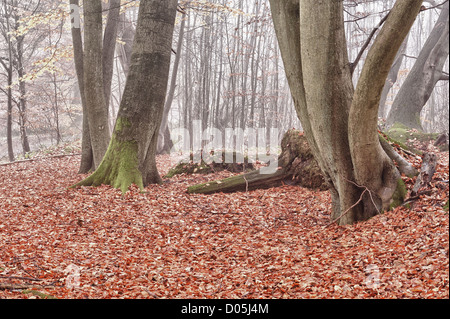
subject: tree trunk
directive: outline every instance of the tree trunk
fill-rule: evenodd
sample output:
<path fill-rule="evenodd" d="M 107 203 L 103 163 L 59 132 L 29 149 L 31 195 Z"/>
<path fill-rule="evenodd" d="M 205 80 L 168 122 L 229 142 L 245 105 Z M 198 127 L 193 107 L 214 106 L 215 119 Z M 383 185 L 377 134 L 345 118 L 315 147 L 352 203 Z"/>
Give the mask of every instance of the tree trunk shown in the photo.
<path fill-rule="evenodd" d="M 408 127 L 423 130 L 420 117 L 420 113 L 430 97 L 433 90 L 436 84 L 441 78 L 443 68 L 449 54 L 449 2 L 445 2 L 440 15 L 434 27 L 422 49 L 414 65 L 394 100 L 393 104 L 386 123 L 388 128 L 392 126 L 397 122 L 404 124 Z"/>
<path fill-rule="evenodd" d="M 173 145 L 171 142 L 169 129 L 168 126 L 168 117 L 173 101 L 175 92 L 177 76 L 178 76 L 179 63 L 181 58 L 182 46 L 183 41 L 186 16 L 187 15 L 183 14 L 181 23 L 180 28 L 175 60 L 174 62 L 170 84 L 164 108 L 163 118 L 159 132 L 157 152 L 158 154 L 165 153 L 169 152 Z"/>
<path fill-rule="evenodd" d="M 109 104 L 111 93 L 111 86 L 113 74 L 114 64 L 114 58 L 118 29 L 120 13 L 120 0 L 109 0 L 109 11 L 106 25 L 103 40 L 103 55 L 102 59 L 103 63 L 103 88 L 105 96 L 106 107 L 109 115 Z"/>
<path fill-rule="evenodd" d="M 401 180 L 400 175 L 393 162 L 381 147 L 377 130 L 379 101 L 385 81 L 397 52 L 408 33 L 420 9 L 422 1 L 414 0 L 405 0 L 396 2 L 387 19 L 384 26 L 375 40 L 366 58 L 354 95 L 349 118 L 349 138 L 356 183 L 363 186 L 368 190 L 363 198 L 364 210 L 369 216 L 390 208 L 392 202 L 399 203 L 398 197 L 404 197 L 403 191 L 404 187 Z"/>
<path fill-rule="evenodd" d="M 7 139 L 8 153 L 9 161 L 12 162 L 15 160 L 14 152 L 13 148 L 12 131 L 12 112 L 13 108 L 12 101 L 12 65 L 10 61 L 10 64 L 7 70 L 6 69 L 8 76 L 7 103 Z"/>
<path fill-rule="evenodd" d="M 79 0 L 70 0 L 70 5 L 72 6 L 73 14 L 72 28 L 71 28 L 74 53 L 75 68 L 77 76 L 80 95 L 83 113 L 82 136 L 81 160 L 78 174 L 84 174 L 94 169 L 93 155 L 87 114 L 88 114 L 85 96 L 84 75 L 84 69 L 83 62 L 84 58 L 82 36 L 81 34 L 79 10 Z"/>
<path fill-rule="evenodd" d="M 13 146 L 12 131 L 12 123 L 13 125 L 12 116 L 13 107 L 12 102 L 12 93 L 13 71 L 13 49 L 11 41 L 10 27 L 9 20 L 10 14 L 8 10 L 8 6 L 6 1 L 3 1 L 5 22 L 5 32 L 2 33 L 7 44 L 8 58 L 0 57 L 0 63 L 4 68 L 7 75 L 7 87 L 6 91 L 7 99 L 7 123 L 6 127 L 7 143 L 9 162 L 13 162 L 15 159 Z M 5 62 L 8 61 L 8 64 Z"/>
<path fill-rule="evenodd" d="M 135 184 L 141 188 L 152 183 L 160 183 L 161 179 L 157 169 L 155 160 L 158 133 L 162 117 L 169 73 L 172 38 L 177 5 L 177 0 L 142 0 L 140 4 L 139 15 L 129 73 L 111 141 L 102 163 L 93 174 L 74 186 L 97 186 L 103 184 L 111 185 L 125 192 L 131 184 Z M 147 89 L 142 90 L 143 83 Z"/>
<path fill-rule="evenodd" d="M 12 82 L 12 70 L 8 73 L 8 88 L 7 93 L 8 91 L 7 104 L 7 139 L 8 153 L 9 161 L 12 162 L 15 160 L 12 137 L 12 92 L 11 88 Z"/>
<path fill-rule="evenodd" d="M 128 76 L 130 60 L 131 60 L 132 46 L 135 33 L 132 22 L 129 21 L 125 13 L 122 13 L 120 17 L 121 22 L 120 27 L 119 33 L 123 44 L 120 44 L 117 46 L 118 50 L 118 55 L 121 66 L 126 78 Z"/>
<path fill-rule="evenodd" d="M 102 9 L 101 0 L 93 0 L 84 2 L 84 12 L 85 20 L 84 39 L 85 43 L 84 54 L 84 87 L 90 135 L 93 153 L 94 167 L 98 167 L 107 149 L 110 138 L 108 112 L 106 105 L 103 80 L 102 37 L 103 32 L 102 25 Z"/>
<path fill-rule="evenodd" d="M 401 44 L 419 11 L 422 0 L 398 0 L 370 52 L 357 87 L 354 92 L 351 75 L 350 64 L 348 60 L 343 20 L 343 3 L 339 1 L 327 1 L 271 0 L 272 15 L 293 99 L 310 147 L 330 188 L 333 209 L 331 219 L 341 224 L 348 224 L 367 219 L 375 215 L 383 209 L 388 209 L 390 202 L 397 190 L 399 175 L 393 163 L 382 149 L 377 134 L 377 119 L 380 96 L 390 67 Z"/>

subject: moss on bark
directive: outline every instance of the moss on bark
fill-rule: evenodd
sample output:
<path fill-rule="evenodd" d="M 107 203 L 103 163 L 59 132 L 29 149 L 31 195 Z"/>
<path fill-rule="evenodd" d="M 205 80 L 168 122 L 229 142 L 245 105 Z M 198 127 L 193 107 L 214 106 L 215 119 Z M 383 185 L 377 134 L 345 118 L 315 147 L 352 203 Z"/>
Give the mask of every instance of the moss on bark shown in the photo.
<path fill-rule="evenodd" d="M 413 144 L 414 140 L 424 144 L 436 140 L 439 135 L 438 133 L 426 133 L 422 131 L 412 129 L 408 127 L 401 123 L 396 122 L 389 130 L 388 129 L 385 133 L 389 138 L 392 142 L 396 143 L 405 149 L 410 150 L 419 155 L 423 153 L 419 150 L 417 150 Z"/>
<path fill-rule="evenodd" d="M 144 188 L 142 175 L 138 168 L 139 164 L 137 155 L 138 151 L 138 146 L 136 142 L 132 141 L 118 141 L 113 135 L 109 148 L 97 170 L 90 176 L 71 187 L 88 186 L 110 185 L 121 190 L 124 194 L 130 185 L 135 184 L 142 190 Z"/>
<path fill-rule="evenodd" d="M 395 208 L 403 204 L 405 198 L 407 193 L 406 185 L 405 184 L 401 178 L 400 177 L 397 181 L 397 187 L 392 197 L 392 201 L 389 207 L 390 210 Z"/>

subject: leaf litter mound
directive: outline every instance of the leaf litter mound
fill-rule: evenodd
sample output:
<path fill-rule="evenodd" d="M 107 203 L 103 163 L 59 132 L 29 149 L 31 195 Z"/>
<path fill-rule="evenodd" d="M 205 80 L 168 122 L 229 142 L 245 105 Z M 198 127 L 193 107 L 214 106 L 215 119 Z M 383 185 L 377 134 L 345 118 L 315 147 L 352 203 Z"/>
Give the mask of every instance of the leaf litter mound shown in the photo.
<path fill-rule="evenodd" d="M 208 175 L 181 175 L 173 177 L 162 185 L 150 185 L 143 194 L 134 186 L 123 197 L 121 192 L 110 187 L 67 189 L 83 177 L 77 174 L 80 156 L 54 157 L 0 166 L 0 298 L 288 298 L 449 298 L 449 217 L 444 207 L 448 199 L 448 153 L 440 153 L 436 175 L 429 187 L 433 191 L 408 204 L 410 208 L 400 207 L 373 218 L 366 222 L 344 227 L 330 223 L 330 194 L 287 185 L 276 188 L 229 194 L 191 195 L 186 193 L 187 186 L 231 176 L 228 171 Z M 158 156 L 158 164 L 162 176 L 175 163 L 167 156 Z M 415 181 L 405 177 L 406 183 L 410 189 Z M 416 166 L 420 167 L 420 158 L 415 158 Z"/>

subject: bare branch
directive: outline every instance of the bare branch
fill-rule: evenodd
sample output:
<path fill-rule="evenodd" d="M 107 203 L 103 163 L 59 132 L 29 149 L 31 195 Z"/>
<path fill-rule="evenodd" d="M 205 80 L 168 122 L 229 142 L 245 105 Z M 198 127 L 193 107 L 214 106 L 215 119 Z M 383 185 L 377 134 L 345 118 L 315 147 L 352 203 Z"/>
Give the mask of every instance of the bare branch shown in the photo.
<path fill-rule="evenodd" d="M 354 62 L 350 64 L 351 73 L 353 74 L 354 70 L 355 70 L 356 66 L 359 62 L 364 52 L 367 48 L 372 40 L 372 39 L 377 31 L 383 24 L 387 19 L 390 13 L 389 13 L 381 19 L 377 26 L 373 29 L 368 38 L 362 47 L 356 58 Z"/>

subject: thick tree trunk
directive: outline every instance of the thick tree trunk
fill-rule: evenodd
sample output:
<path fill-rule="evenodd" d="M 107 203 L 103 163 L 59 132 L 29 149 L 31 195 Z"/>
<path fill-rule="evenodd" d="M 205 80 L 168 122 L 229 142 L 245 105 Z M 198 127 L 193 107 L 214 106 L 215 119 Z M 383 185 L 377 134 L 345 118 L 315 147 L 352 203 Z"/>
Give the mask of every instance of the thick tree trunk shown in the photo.
<path fill-rule="evenodd" d="M 111 141 L 107 152 L 102 162 L 96 171 L 90 176 L 76 185 L 95 186 L 102 184 L 108 184 L 125 192 L 132 183 L 142 188 L 151 183 L 160 183 L 161 179 L 156 166 L 156 150 L 158 134 L 164 106 L 170 62 L 172 38 L 177 5 L 177 0 L 142 0 L 140 4 L 138 23 L 133 48 L 129 73 Z M 145 85 L 146 89 L 142 91 L 142 85 Z"/>
<path fill-rule="evenodd" d="M 393 104 L 386 123 L 388 128 L 398 122 L 415 129 L 423 130 L 420 117 L 420 113 L 430 97 L 433 90 L 436 84 L 442 77 L 442 71 L 449 54 L 449 2 L 445 2 L 440 15 L 434 27 L 422 49 L 414 65 L 394 100 Z"/>
<path fill-rule="evenodd" d="M 386 24 L 381 33 L 380 44 L 373 46 L 368 61 L 363 69 L 362 82 L 354 93 L 349 62 L 347 55 L 343 21 L 343 1 L 329 1 L 271 0 L 272 14 L 289 83 L 296 108 L 311 149 L 329 185 L 332 198 L 333 210 L 331 218 L 341 224 L 346 224 L 368 219 L 387 207 L 397 188 L 390 188 L 393 181 L 398 182 L 395 166 L 382 149 L 378 139 L 376 123 L 381 92 L 396 53 L 420 8 L 421 1 L 417 0 L 398 1 L 386 22 L 388 30 L 393 27 L 400 29 L 394 34 L 386 34 Z M 372 53 L 383 52 L 386 56 L 383 60 Z M 399 18 L 403 25 L 396 25 Z M 385 40 L 392 45 L 384 45 Z M 367 180 L 369 175 L 374 180 Z"/>
<path fill-rule="evenodd" d="M 19 91 L 20 95 L 19 100 L 19 118 L 20 130 L 22 146 L 23 154 L 29 153 L 31 151 L 28 138 L 27 127 L 27 114 L 26 83 L 23 79 L 25 75 L 25 71 L 23 63 L 24 41 L 24 36 L 19 36 L 17 39 L 17 74 L 19 78 Z M 19 27 L 18 18 L 16 15 L 16 29 L 20 28 Z"/>
<path fill-rule="evenodd" d="M 73 22 L 72 27 L 72 39 L 74 51 L 74 58 L 83 112 L 82 147 L 82 156 L 79 171 L 80 174 L 87 173 L 95 168 L 89 123 L 88 108 L 86 100 L 84 80 L 84 58 L 83 45 L 79 17 L 79 0 L 70 0 L 70 3 L 73 7 L 73 18 L 78 20 Z M 113 72 L 113 59 L 119 21 L 120 4 L 120 0 L 115 0 L 110 2 L 110 10 L 108 15 L 108 19 L 103 40 L 102 61 L 103 83 L 103 87 L 106 117 L 108 117 L 108 104 L 111 91 L 111 84 Z"/>
<path fill-rule="evenodd" d="M 318 154 L 313 154 L 330 180 L 333 205 L 332 220 L 336 219 L 341 213 L 354 205 L 358 200 L 361 190 L 351 183 L 354 179 L 350 150 L 348 142 L 348 118 L 353 92 L 350 66 L 348 60 L 343 19 L 343 3 L 339 1 L 323 1 L 319 7 L 312 1 L 300 1 L 300 27 L 301 51 L 307 111 L 310 117 L 311 127 L 309 134 L 313 136 L 318 148 Z M 341 218 L 340 223 L 348 224 L 354 221 L 367 219 L 359 204 Z M 310 21 L 321 21 L 315 24 Z"/>
<path fill-rule="evenodd" d="M 105 100 L 103 79 L 102 44 L 102 36 L 103 32 L 102 25 L 102 6 L 100 0 L 92 0 L 84 2 L 84 14 L 85 20 L 84 39 L 85 43 L 84 54 L 84 87 L 89 128 L 92 147 L 93 152 L 94 166 L 98 167 L 108 147 L 110 136 L 107 105 Z"/>

